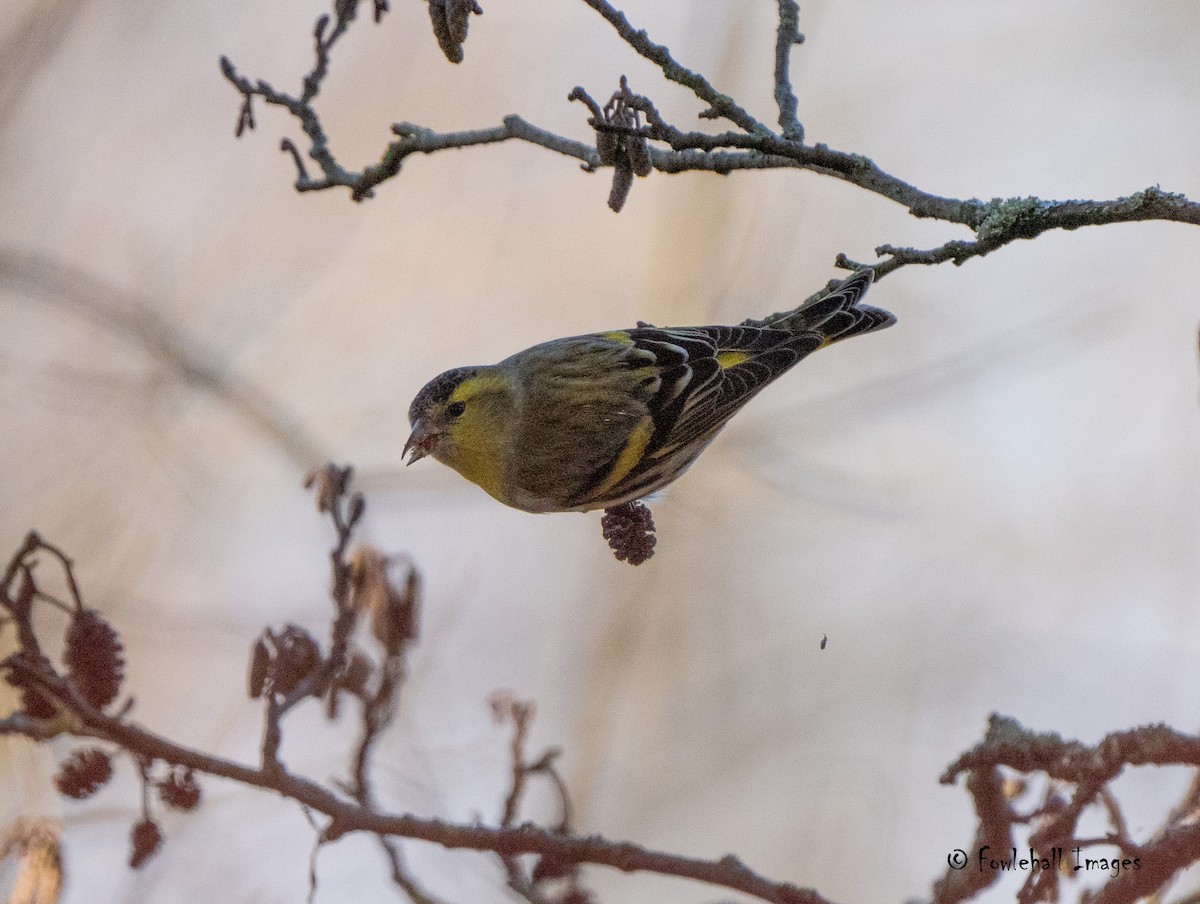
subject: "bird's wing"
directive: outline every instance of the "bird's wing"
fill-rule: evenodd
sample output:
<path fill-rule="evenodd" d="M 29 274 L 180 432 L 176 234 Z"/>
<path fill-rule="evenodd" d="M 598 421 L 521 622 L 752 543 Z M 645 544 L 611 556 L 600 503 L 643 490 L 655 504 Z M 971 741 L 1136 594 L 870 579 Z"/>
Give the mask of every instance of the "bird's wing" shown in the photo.
<path fill-rule="evenodd" d="M 624 379 L 644 390 L 639 401 L 646 415 L 631 432 L 621 448 L 613 450 L 578 487 L 571 501 L 574 507 L 602 507 L 651 493 L 681 473 L 743 404 L 774 379 L 822 344 L 822 337 L 815 332 L 799 333 L 746 326 L 714 326 L 666 329 L 640 328 L 597 336 L 602 341 L 616 343 L 622 350 L 620 361 L 628 370 Z"/>
<path fill-rule="evenodd" d="M 663 457 L 700 439 L 709 440 L 756 393 L 822 344 L 822 337 L 815 332 L 799 333 L 742 326 L 714 326 L 670 329 L 637 329 L 629 332 L 637 348 L 654 353 L 662 385 L 648 403 L 656 427 L 646 450 L 647 457 Z"/>
<path fill-rule="evenodd" d="M 577 465 L 569 491 L 555 505 L 569 509 L 599 508 L 642 497 L 664 486 L 685 470 L 727 422 L 754 395 L 810 353 L 832 342 L 891 325 L 895 318 L 888 313 L 859 303 L 874 276 L 869 269 L 860 271 L 816 301 L 768 319 L 731 326 L 657 328 L 648 326 L 557 341 L 516 356 L 544 366 L 548 360 L 555 379 L 534 381 L 542 388 L 542 410 L 529 420 L 526 479 L 532 485 L 539 473 L 556 473 L 555 463 L 570 461 Z"/>

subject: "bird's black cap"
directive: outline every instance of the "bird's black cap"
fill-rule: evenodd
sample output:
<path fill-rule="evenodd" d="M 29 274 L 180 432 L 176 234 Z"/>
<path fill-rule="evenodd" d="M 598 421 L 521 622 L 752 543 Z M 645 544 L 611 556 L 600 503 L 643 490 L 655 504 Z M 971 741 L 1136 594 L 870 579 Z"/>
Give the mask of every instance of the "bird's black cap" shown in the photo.
<path fill-rule="evenodd" d="M 413 401 L 407 414 L 411 425 L 434 405 L 445 402 L 463 381 L 475 374 L 479 368 L 471 367 L 463 367 L 444 372 L 426 384 Z"/>

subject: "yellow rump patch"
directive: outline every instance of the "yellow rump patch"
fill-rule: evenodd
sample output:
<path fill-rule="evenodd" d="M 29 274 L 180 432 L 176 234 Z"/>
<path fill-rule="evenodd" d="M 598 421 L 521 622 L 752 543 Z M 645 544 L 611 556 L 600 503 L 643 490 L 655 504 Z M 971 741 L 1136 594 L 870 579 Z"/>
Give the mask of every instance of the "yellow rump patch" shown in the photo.
<path fill-rule="evenodd" d="M 613 331 L 599 334 L 599 338 L 606 339 L 612 341 L 624 343 L 628 343 L 631 341 L 627 333 L 623 331 Z"/>
<path fill-rule="evenodd" d="M 716 360 L 723 370 L 737 365 L 747 360 L 750 356 L 748 353 L 737 350 L 720 350 L 716 356 Z"/>
<path fill-rule="evenodd" d="M 601 497 L 628 475 L 641 459 L 653 433 L 653 422 L 651 416 L 646 416 L 634 427 L 626 444 L 617 457 L 609 474 L 591 493 L 593 499 Z"/>

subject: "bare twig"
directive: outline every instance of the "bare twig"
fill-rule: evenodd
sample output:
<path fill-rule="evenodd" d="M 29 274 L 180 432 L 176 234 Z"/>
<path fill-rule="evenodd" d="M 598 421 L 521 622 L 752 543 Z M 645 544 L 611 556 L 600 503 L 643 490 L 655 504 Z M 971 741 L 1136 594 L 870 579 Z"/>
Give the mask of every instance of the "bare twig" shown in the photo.
<path fill-rule="evenodd" d="M 379 843 L 388 862 L 391 879 L 409 898 L 413 904 L 441 904 L 440 900 L 431 896 L 415 879 L 407 870 L 399 844 L 389 837 L 379 836 Z"/>
<path fill-rule="evenodd" d="M 1076 783 L 1087 780 L 1105 782 L 1115 778 L 1125 766 L 1152 765 L 1200 765 L 1200 737 L 1185 734 L 1162 724 L 1149 725 L 1110 734 L 1094 747 L 1067 740 L 1056 734 L 1031 732 L 1012 719 L 993 714 L 984 741 L 958 758 L 940 777 L 942 784 L 952 784 L 962 772 L 995 766 L 1006 766 L 1024 772 L 1042 771 L 1051 777 Z"/>
<path fill-rule="evenodd" d="M 1187 735 L 1163 725 L 1151 725 L 1110 734 L 1094 747 L 1065 739 L 1054 733 L 1033 733 L 1007 717 L 992 716 L 985 739 L 954 762 L 941 777 L 942 783 L 953 783 L 959 774 L 967 773 L 967 786 L 975 798 L 981 828 L 976 837 L 978 851 L 988 844 L 997 852 L 1012 847 L 1011 825 L 1021 821 L 998 792 L 998 767 L 1006 767 L 1025 773 L 1042 772 L 1054 780 L 1075 786 L 1070 801 L 1043 807 L 1041 825 L 1029 838 L 1033 848 L 1040 851 L 1112 846 L 1129 859 L 1137 858 L 1139 868 L 1114 875 L 1090 901 L 1131 902 L 1163 888 L 1177 872 L 1200 858 L 1200 825 L 1174 823 L 1175 813 L 1168 817 L 1167 826 L 1146 844 L 1137 844 L 1129 838 L 1118 804 L 1107 785 L 1127 767 L 1145 765 L 1191 765 L 1200 763 L 1200 737 Z M 963 900 L 997 879 L 999 873 L 968 869 L 950 870 L 934 888 L 934 901 L 943 904 Z M 1104 808 L 1114 829 L 1102 838 L 1077 838 L 1076 829 L 1084 809 L 1095 804 Z"/>
<path fill-rule="evenodd" d="M 1156 186 L 1108 201 L 1051 200 L 1029 197 L 985 201 L 941 196 L 921 189 L 889 173 L 864 156 L 832 149 L 823 144 L 806 145 L 796 113 L 798 104 L 789 75 L 791 47 L 800 41 L 796 0 L 779 0 L 775 55 L 775 97 L 779 110 L 780 133 L 773 132 L 731 97 L 717 90 L 703 75 L 682 65 L 664 45 L 656 43 L 607 0 L 582 0 L 604 18 L 633 50 L 658 66 L 666 79 L 688 87 L 706 106 L 699 117 L 730 120 L 739 130 L 716 133 L 681 130 L 663 121 L 646 98 L 638 96 L 649 127 L 630 129 L 624 124 L 608 122 L 593 100 L 591 125 L 599 132 L 616 130 L 666 143 L 669 149 L 645 147 L 646 165 L 667 174 L 694 171 L 727 174 L 738 170 L 801 169 L 842 180 L 904 206 L 914 217 L 937 219 L 973 230 L 974 239 L 954 239 L 934 248 L 920 249 L 881 244 L 874 250 L 880 261 L 861 261 L 839 254 L 836 265 L 849 269 L 875 268 L 877 279 L 907 265 L 961 264 L 1022 239 L 1031 239 L 1049 230 L 1156 219 L 1200 226 L 1200 204 Z M 331 49 L 348 28 L 359 0 L 338 0 L 332 30 L 326 15 L 315 28 L 315 62 L 298 97 L 277 90 L 264 80 L 254 82 L 240 74 L 228 58 L 221 57 L 221 70 L 242 96 L 237 133 L 254 126 L 252 103 L 255 98 L 286 109 L 297 120 L 310 141 L 307 154 L 320 168 L 320 176 L 309 176 L 301 152 L 289 138 L 280 145 L 294 160 L 299 192 L 344 187 L 357 202 L 372 196 L 375 186 L 399 173 L 406 157 L 518 139 L 582 161 L 586 171 L 612 166 L 614 173 L 609 205 L 620 210 L 633 180 L 626 154 L 606 155 L 598 149 L 537 127 L 512 114 L 500 126 L 443 133 L 405 122 L 392 127 L 399 138 L 387 145 L 377 163 L 352 172 L 337 161 L 312 103 L 328 73 Z M 576 100 L 587 94 L 578 88 L 570 94 Z"/>
<path fill-rule="evenodd" d="M 554 764 L 559 752 L 552 747 L 531 763 L 525 752 L 534 707 L 507 696 L 493 698 L 496 714 L 513 723 L 512 781 L 498 825 L 460 824 L 415 815 L 382 812 L 373 801 L 368 768 L 371 748 L 393 707 L 404 671 L 382 672 L 375 700 L 384 708 L 373 715 L 361 679 L 344 684 L 366 702 L 364 725 L 348 784 L 326 787 L 288 769 L 278 757 L 283 715 L 303 699 L 321 696 L 343 673 L 331 655 L 321 657 L 308 633 L 293 626 L 268 633 L 267 672 L 253 685 L 269 700 L 262 762 L 254 767 L 181 745 L 128 721 L 126 709 L 111 714 L 89 703 L 72 672 L 62 676 L 36 644 L 31 603 L 39 600 L 33 563 L 38 554 L 49 554 L 64 571 L 71 568 L 69 556 L 31 532 L 3 571 L 0 602 L 18 627 L 19 651 L 0 663 L 4 678 L 25 692 L 23 709 L 0 721 L 0 735 L 19 734 L 41 741 L 63 733 L 100 740 L 133 756 L 142 774 L 143 820 L 133 827 L 133 865 L 142 863 L 161 845 L 162 835 L 150 811 L 150 785 L 163 789 L 166 779 L 153 779 L 151 769 L 162 763 L 172 781 L 200 772 L 275 793 L 297 802 L 318 829 L 318 847 L 357 831 L 377 835 L 398 887 L 420 904 L 436 903 L 405 870 L 396 838 L 418 839 L 450 848 L 492 852 L 506 864 L 511 887 L 531 902 L 559 901 L 544 890 L 543 881 L 566 880 L 563 902 L 589 900 L 578 886 L 578 866 L 588 864 L 688 878 L 782 904 L 828 904 L 818 892 L 761 876 L 732 856 L 710 861 L 652 850 L 635 844 L 572 834 L 569 797 Z M 1095 746 L 1027 730 L 1013 720 L 994 715 L 983 740 L 948 767 L 941 780 L 951 784 L 963 773 L 977 813 L 974 848 L 1002 851 L 1013 847 L 1014 826 L 1029 825 L 1034 851 L 1111 847 L 1140 866 L 1107 882 L 1093 900 L 1127 903 L 1161 890 L 1177 872 L 1200 859 L 1200 825 L 1191 820 L 1193 791 L 1146 844 L 1132 840 L 1108 784 L 1129 766 L 1200 765 L 1200 738 L 1158 724 L 1110 734 Z M 346 558 L 353 529 L 363 514 L 363 500 L 349 489 L 350 469 L 326 466 L 312 480 L 321 509 L 331 515 L 337 536 L 333 552 L 335 627 L 349 613 L 371 609 L 373 634 L 396 664 L 415 635 L 416 590 L 410 577 L 403 592 L 389 583 L 382 559 L 365 572 L 364 558 Z M 517 822 L 529 775 L 548 776 L 561 796 L 562 818 L 553 829 Z M 1055 783 L 1041 806 L 1025 816 L 1013 810 L 1003 769 L 1045 774 Z M 997 871 L 951 869 L 934 885 L 932 901 L 947 904 L 965 900 L 997 879 Z M 1098 837 L 1078 837 L 1079 818 L 1089 805 L 1106 809 L 1113 831 Z M 1057 894 L 1057 875 L 1047 872 L 1026 883 L 1017 896 L 1021 902 L 1043 901 Z M 65 793 L 91 792 L 104 778 L 83 774 L 85 759 L 74 759 L 74 780 L 60 783 Z M 196 793 L 162 797 L 190 809 L 200 799 Z M 516 858 L 523 854 L 539 855 L 530 875 Z"/>
<path fill-rule="evenodd" d="M 509 793 L 506 798 L 500 821 L 501 827 L 511 827 L 517 818 L 517 809 L 524 791 L 525 779 L 528 770 L 524 757 L 524 750 L 529 729 L 535 709 L 531 702 L 512 699 L 508 701 L 506 717 L 513 722 L 513 735 L 511 741 L 511 772 L 512 780 Z"/>
<path fill-rule="evenodd" d="M 775 55 L 775 96 L 779 111 L 779 123 L 783 137 L 798 142 L 803 142 L 804 130 L 797 118 L 798 102 L 792 87 L 790 75 L 790 53 L 793 46 L 804 41 L 798 29 L 799 17 L 799 6 L 795 0 L 778 0 L 779 14 Z"/>
<path fill-rule="evenodd" d="M 682 65 L 675 60 L 667 47 L 653 42 L 645 30 L 636 29 L 628 20 L 624 13 L 605 0 L 582 0 L 585 4 L 592 8 L 611 24 L 623 40 L 639 54 L 659 66 L 666 78 L 692 90 L 696 97 L 708 104 L 708 109 L 700 114 L 703 118 L 726 118 L 749 133 L 770 134 L 770 130 L 757 120 L 730 97 L 714 88 L 703 75 Z"/>
<path fill-rule="evenodd" d="M 350 563 L 350 604 L 357 614 L 370 613 L 374 633 L 383 654 L 382 666 L 378 671 L 378 683 L 373 693 L 360 691 L 361 713 L 360 739 L 351 757 L 351 777 L 345 788 L 362 807 L 372 809 L 376 807 L 370 769 L 374 745 L 393 718 L 406 674 L 406 657 L 416 637 L 417 610 L 419 606 L 419 584 L 415 570 L 410 567 L 403 592 L 392 583 L 387 572 L 389 562 L 370 547 L 358 551 Z M 380 835 L 379 844 L 388 863 L 392 880 L 416 904 L 439 904 L 407 870 L 399 844 L 390 838 Z"/>
<path fill-rule="evenodd" d="M 529 824 L 506 828 L 454 823 L 434 818 L 378 812 L 349 801 L 314 782 L 284 769 L 271 771 L 242 764 L 180 745 L 134 724 L 95 712 L 79 713 L 80 723 L 73 732 L 78 736 L 102 739 L 161 761 L 282 795 L 330 818 L 324 837 L 330 841 L 356 831 L 428 841 L 447 848 L 497 852 L 504 855 L 534 854 L 551 855 L 564 860 L 607 866 L 626 872 L 644 871 L 691 879 L 742 892 L 778 904 L 827 904 L 826 899 L 812 890 L 765 878 L 731 855 L 716 861 L 687 857 L 649 849 L 633 843 L 613 841 L 597 836 L 567 836 Z M 37 726 L 22 713 L 0 720 L 0 734 L 24 734 L 37 737 Z"/>
<path fill-rule="evenodd" d="M 978 824 L 973 843 L 968 849 L 980 850 L 989 846 L 994 850 L 1004 850 L 1012 846 L 1012 827 L 1014 816 L 1003 793 L 1003 783 L 998 768 L 981 768 L 970 771 L 966 782 L 968 792 L 972 795 Z M 998 873 L 952 867 L 933 885 L 932 904 L 956 904 L 973 896 L 996 880 Z"/>
<path fill-rule="evenodd" d="M 1182 870 L 1196 862 L 1200 847 L 1200 823 L 1170 828 L 1154 844 L 1141 848 L 1141 869 L 1124 871 L 1107 882 L 1089 900 L 1089 904 L 1132 904 L 1161 890 Z"/>
<path fill-rule="evenodd" d="M 513 725 L 513 735 L 510 743 L 511 777 L 510 790 L 506 797 L 499 823 L 502 828 L 508 828 L 514 825 L 525 788 L 525 781 L 528 771 L 524 756 L 525 747 L 535 708 L 532 702 L 518 700 L 508 694 L 493 695 L 490 702 L 497 718 L 511 721 Z M 501 858 L 507 874 L 509 886 L 534 904 L 538 904 L 540 897 L 515 856 L 502 854 Z"/>
<path fill-rule="evenodd" d="M 37 549 L 47 552 L 59 561 L 71 596 L 74 611 L 78 612 L 83 609 L 82 599 L 74 570 L 74 562 L 58 547 L 33 532 L 27 539 L 28 544 L 30 537 L 34 540 Z"/>

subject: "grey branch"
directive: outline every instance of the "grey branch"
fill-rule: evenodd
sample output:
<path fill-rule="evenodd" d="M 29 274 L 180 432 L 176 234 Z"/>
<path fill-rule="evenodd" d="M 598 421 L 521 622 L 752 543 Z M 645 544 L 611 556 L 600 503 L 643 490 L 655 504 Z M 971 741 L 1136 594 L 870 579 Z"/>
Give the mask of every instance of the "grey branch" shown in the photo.
<path fill-rule="evenodd" d="M 802 144 L 804 136 L 803 128 L 797 118 L 798 103 L 790 79 L 790 54 L 792 46 L 802 42 L 804 37 L 798 32 L 799 8 L 795 0 L 778 0 L 779 12 L 779 23 L 777 33 L 775 67 L 775 96 L 779 111 L 779 123 L 783 137 Z"/>
<path fill-rule="evenodd" d="M 861 261 L 839 254 L 836 264 L 847 269 L 873 266 L 878 278 L 906 265 L 961 264 L 1020 239 L 1031 239 L 1049 230 L 1145 220 L 1160 220 L 1200 225 L 1200 204 L 1155 186 L 1114 200 L 1050 200 L 1031 197 L 986 200 L 945 197 L 923 190 L 882 169 L 867 157 L 805 142 L 789 71 L 791 47 L 804 40 L 798 29 L 799 9 L 795 0 L 779 0 L 774 66 L 774 96 L 779 109 L 779 133 L 759 121 L 732 97 L 718 90 L 700 73 L 685 66 L 607 0 L 581 0 L 604 18 L 636 53 L 657 65 L 666 79 L 687 87 L 706 106 L 697 114 L 704 119 L 725 119 L 738 129 L 722 132 L 685 131 L 649 114 L 654 105 L 644 98 L 649 124 L 636 133 L 666 147 L 648 147 L 650 166 L 663 173 L 706 172 L 725 174 L 740 170 L 799 169 L 834 177 L 904 206 L 914 217 L 936 219 L 971 229 L 974 238 L 950 240 L 935 248 L 921 249 L 881 244 L 874 250 L 880 261 Z M 398 174 L 406 157 L 514 140 L 523 141 L 583 162 L 586 172 L 612 166 L 619 182 L 625 159 L 607 160 L 594 146 L 537 127 L 517 115 L 506 116 L 500 126 L 442 133 L 409 122 L 392 126 L 397 138 L 386 146 L 378 162 L 355 172 L 342 166 L 335 157 L 313 103 L 328 72 L 331 49 L 349 27 L 360 0 L 338 0 L 333 27 L 323 16 L 314 31 L 315 61 L 297 97 L 278 90 L 265 81 L 246 79 L 226 57 L 221 58 L 222 72 L 243 97 L 236 134 L 254 126 L 253 100 L 287 109 L 308 137 L 307 157 L 318 164 L 320 175 L 309 175 L 303 154 L 290 138 L 280 142 L 298 169 L 295 186 L 300 192 L 345 187 L 356 202 L 373 196 L 374 187 Z M 594 109 L 588 122 L 601 145 L 607 125 Z M 587 95 L 580 89 L 573 90 L 572 99 Z"/>

